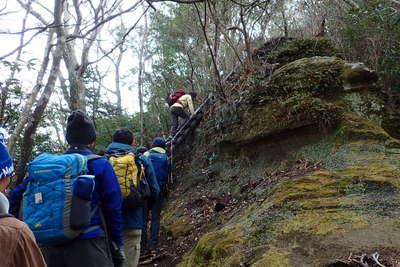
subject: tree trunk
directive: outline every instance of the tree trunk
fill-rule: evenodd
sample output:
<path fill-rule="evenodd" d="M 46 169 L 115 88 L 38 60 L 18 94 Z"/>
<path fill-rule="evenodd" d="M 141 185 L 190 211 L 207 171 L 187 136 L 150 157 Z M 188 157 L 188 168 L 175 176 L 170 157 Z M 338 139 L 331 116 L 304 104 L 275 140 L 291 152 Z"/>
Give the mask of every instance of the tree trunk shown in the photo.
<path fill-rule="evenodd" d="M 139 98 L 140 116 L 140 144 L 143 144 L 144 128 L 144 112 L 143 101 L 144 103 L 143 96 L 143 77 L 145 70 L 145 51 L 144 51 L 147 40 L 148 30 L 147 19 L 147 15 L 145 15 L 144 18 L 144 27 L 142 32 L 142 36 L 141 45 L 139 51 L 139 62 L 138 83 L 138 94 Z"/>
<path fill-rule="evenodd" d="M 285 11 L 285 4 L 284 2 L 281 10 L 282 20 L 283 20 L 284 34 L 284 35 L 286 39 L 289 35 L 288 30 L 288 23 Z"/>
<path fill-rule="evenodd" d="M 14 152 L 16 143 L 20 137 L 20 133 L 21 134 L 29 118 L 30 118 L 31 110 L 36 100 L 38 94 L 43 85 L 43 79 L 46 71 L 48 67 L 50 51 L 51 49 L 51 43 L 53 36 L 53 29 L 49 33 L 43 58 L 41 66 L 36 81 L 36 83 L 31 92 L 30 97 L 26 103 L 21 113 L 21 115 L 14 131 L 10 137 L 8 143 L 8 149 L 11 156 Z"/>
<path fill-rule="evenodd" d="M 68 78 L 70 89 L 69 100 L 68 104 L 71 111 L 78 109 L 80 109 L 86 112 L 85 95 L 86 88 L 82 76 L 79 72 L 81 68 L 76 57 L 76 53 L 74 47 L 74 42 L 69 42 L 65 45 L 65 49 L 63 57 L 68 73 Z"/>
<path fill-rule="evenodd" d="M 117 60 L 114 64 L 115 66 L 115 92 L 117 99 L 117 113 L 120 115 L 122 115 L 122 100 L 120 86 L 120 66 L 122 61 L 124 50 L 122 44 L 119 48 L 119 52 Z"/>
<path fill-rule="evenodd" d="M 37 104 L 29 122 L 25 129 L 22 141 L 21 152 L 19 163 L 17 167 L 16 174 L 17 178 L 14 184 L 17 184 L 21 182 L 25 175 L 25 170 L 27 162 L 30 160 L 33 147 L 33 137 L 42 118 L 45 110 L 49 101 L 50 97 L 54 90 L 59 71 L 65 43 L 65 39 L 60 26 L 59 26 L 54 28 L 57 34 L 57 42 L 55 50 L 53 54 L 52 65 L 46 85 L 42 94 Z M 61 25 L 61 21 L 64 5 L 64 0 L 55 0 L 54 13 L 54 24 L 57 25 Z"/>

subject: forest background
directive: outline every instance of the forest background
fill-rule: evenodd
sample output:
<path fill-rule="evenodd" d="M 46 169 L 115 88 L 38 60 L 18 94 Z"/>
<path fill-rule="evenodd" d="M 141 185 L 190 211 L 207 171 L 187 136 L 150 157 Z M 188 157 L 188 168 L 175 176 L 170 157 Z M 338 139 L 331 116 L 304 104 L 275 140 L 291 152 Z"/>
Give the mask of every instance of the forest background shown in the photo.
<path fill-rule="evenodd" d="M 229 101 L 229 94 L 223 90 L 223 78 L 243 65 L 251 68 L 253 51 L 271 38 L 285 37 L 292 38 L 315 36 L 327 36 L 334 41 L 343 58 L 352 61 L 361 61 L 379 72 L 390 115 L 398 119 L 400 87 L 400 1 L 394 0 L 140 0 L 1 0 L 0 5 L 0 38 L 3 48 L 0 53 L 0 123 L 9 133 L 8 147 L 14 158 L 17 168 L 17 183 L 23 177 L 26 163 L 40 152 L 62 152 L 67 146 L 64 137 L 66 118 L 71 111 L 79 108 L 85 110 L 97 125 L 97 147 L 100 151 L 110 142 L 113 131 L 121 126 L 131 128 L 136 134 L 139 145 L 147 145 L 154 136 L 168 137 L 169 129 L 169 111 L 164 105 L 166 95 L 181 88 L 199 93 L 199 103 L 211 93 L 225 101 Z"/>

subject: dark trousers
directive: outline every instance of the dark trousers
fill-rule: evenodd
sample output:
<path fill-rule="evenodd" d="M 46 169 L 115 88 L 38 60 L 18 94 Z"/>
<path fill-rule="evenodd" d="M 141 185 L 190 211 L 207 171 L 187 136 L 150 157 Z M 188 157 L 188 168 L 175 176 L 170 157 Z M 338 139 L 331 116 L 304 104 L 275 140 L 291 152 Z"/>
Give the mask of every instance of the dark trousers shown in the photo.
<path fill-rule="evenodd" d="M 164 196 L 165 195 L 161 194 L 154 201 L 154 202 L 151 208 L 151 236 L 149 242 L 149 247 L 150 249 L 154 249 L 158 247 L 159 239 L 160 219 L 161 211 L 163 204 L 164 200 Z"/>
<path fill-rule="evenodd" d="M 170 109 L 172 125 L 171 128 L 171 134 L 172 138 L 177 132 L 179 127 L 179 118 L 182 118 L 183 120 L 181 124 L 182 125 L 190 118 L 190 114 L 182 108 L 180 107 L 174 107 L 174 106 Z"/>
<path fill-rule="evenodd" d="M 143 208 L 144 222 L 144 228 L 142 229 L 141 242 L 140 241 L 141 250 L 143 251 L 147 250 L 148 246 L 147 245 L 148 240 L 147 235 L 147 227 L 149 210 L 148 203 L 150 201 L 146 200 Z"/>
<path fill-rule="evenodd" d="M 48 247 L 43 247 L 43 254 L 48 267 L 115 267 L 110 257 L 108 245 L 107 246 L 105 238 L 95 238 L 93 239 L 85 239 L 75 240 L 65 245 L 60 246 Z"/>

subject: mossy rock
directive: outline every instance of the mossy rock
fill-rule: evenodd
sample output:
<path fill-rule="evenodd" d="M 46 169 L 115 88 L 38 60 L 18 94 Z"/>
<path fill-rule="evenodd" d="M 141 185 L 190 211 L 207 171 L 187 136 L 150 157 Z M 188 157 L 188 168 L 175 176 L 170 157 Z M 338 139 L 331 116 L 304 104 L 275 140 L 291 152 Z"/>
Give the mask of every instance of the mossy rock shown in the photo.
<path fill-rule="evenodd" d="M 269 246 L 273 248 L 255 263 L 267 266 L 321 266 L 341 255 L 351 252 L 358 253 L 369 250 L 375 247 L 383 247 L 394 249 L 400 245 L 399 234 L 393 233 L 398 221 L 397 217 L 400 212 L 400 183 L 398 179 L 400 172 L 394 164 L 371 164 L 356 166 L 341 170 L 321 170 L 299 178 L 282 180 L 275 191 L 262 206 L 256 206 L 252 209 L 247 211 L 235 224 L 253 225 L 248 229 L 254 246 Z M 374 236 L 375 240 L 368 240 L 368 236 Z M 383 229 L 376 232 L 380 224 Z M 277 261 L 273 261 L 274 255 Z"/>
<path fill-rule="evenodd" d="M 241 117 L 219 129 L 220 136 L 216 137 L 217 142 L 248 142 L 256 139 L 263 138 L 288 130 L 292 130 L 309 125 L 317 125 L 323 133 L 334 127 L 342 120 L 344 112 L 353 112 L 362 117 L 373 120 L 377 123 L 381 122 L 384 115 L 383 102 L 373 90 L 375 90 L 376 74 L 362 65 L 349 63 L 335 57 L 314 57 L 300 59 L 290 63 L 276 71 L 267 82 L 252 88 L 253 92 L 247 100 L 248 107 L 236 111 L 236 115 Z M 215 119 L 221 118 L 222 122 L 225 115 L 230 118 L 229 114 L 218 114 Z"/>
<path fill-rule="evenodd" d="M 286 257 L 290 254 L 286 251 L 275 247 L 270 247 L 267 251 L 262 257 L 262 258 L 250 266 L 253 267 L 267 267 L 265 266 L 272 267 L 290 267 L 294 266 L 290 263 L 290 260 Z"/>
<path fill-rule="evenodd" d="M 267 81 L 259 83 L 252 87 L 249 102 L 256 104 L 265 104 L 278 97 L 282 98 L 291 97 L 298 95 L 327 98 L 329 100 L 335 100 L 335 96 L 339 98 L 344 91 L 359 90 L 357 91 L 370 90 L 377 90 L 376 82 L 378 78 L 375 72 L 369 69 L 360 63 L 349 63 L 336 57 L 321 57 L 318 56 L 309 58 L 302 58 L 289 63 L 275 71 Z"/>
<path fill-rule="evenodd" d="M 338 55 L 338 52 L 329 38 L 323 38 L 314 37 L 312 38 L 297 39 L 287 38 L 277 38 L 270 41 L 266 43 L 258 49 L 253 53 L 253 58 L 258 61 L 267 62 L 271 64 L 280 63 L 278 64 L 283 65 L 289 63 L 299 59 L 304 58 L 316 56 L 334 56 Z"/>
<path fill-rule="evenodd" d="M 212 116 L 212 120 L 220 125 L 214 129 L 211 124 L 205 124 L 208 132 L 202 138 L 200 151 L 193 151 L 195 160 L 190 164 L 194 170 L 198 166 L 199 158 L 213 154 L 205 165 L 218 165 L 218 171 L 202 186 L 202 194 L 219 196 L 224 195 L 245 204 L 236 206 L 237 210 L 220 218 L 214 218 L 200 228 L 205 232 L 196 245 L 183 259 L 181 266 L 323 266 L 335 259 L 377 251 L 400 261 L 400 169 L 400 141 L 387 132 L 390 122 L 385 116 L 384 103 L 378 90 L 376 73 L 358 63 L 349 63 L 337 57 L 291 57 L 289 46 L 282 47 L 294 40 L 280 40 L 275 53 L 267 46 L 268 53 L 257 55 L 258 59 L 282 64 L 268 79 L 255 79 L 237 101 L 218 108 L 219 113 Z M 193 190 L 186 188 L 183 198 L 193 199 Z M 292 44 L 295 50 L 300 51 L 301 46 Z"/>
<path fill-rule="evenodd" d="M 390 113 L 385 113 L 385 114 L 382 121 L 382 126 L 391 136 L 395 138 L 400 139 L 400 117 Z"/>
<path fill-rule="evenodd" d="M 352 143 L 359 142 L 371 144 L 373 143 L 385 145 L 392 148 L 400 148 L 400 141 L 390 136 L 385 130 L 375 123 L 369 120 L 361 119 L 363 118 L 352 113 L 345 113 L 345 118 L 342 123 L 338 130 L 336 142 L 339 143 Z"/>
<path fill-rule="evenodd" d="M 202 267 L 211 266 L 215 267 L 234 266 L 240 266 L 241 254 L 242 247 L 244 242 L 242 230 L 239 228 L 225 228 L 218 231 L 208 233 L 200 239 L 195 247 L 191 252 L 184 256 L 182 263 L 178 265 L 181 267 Z"/>
<path fill-rule="evenodd" d="M 329 103 L 319 98 L 296 96 L 283 101 L 277 101 L 266 106 L 248 110 L 242 114 L 242 122 L 234 132 L 229 128 L 225 129 L 225 135 L 219 140 L 223 142 L 240 143 L 252 142 L 252 141 L 281 133 L 283 131 L 292 130 L 306 126 L 312 125 L 316 125 L 321 131 L 325 132 L 336 125 L 341 121 L 343 111 L 341 107 L 333 103 Z"/>
<path fill-rule="evenodd" d="M 194 228 L 194 226 L 191 222 L 191 218 L 188 216 L 183 216 L 179 217 L 170 224 L 164 226 L 168 235 L 172 236 L 174 238 L 178 238 L 184 236 L 186 236 L 192 232 Z"/>
<path fill-rule="evenodd" d="M 354 63 L 350 64 L 346 64 L 345 68 L 342 74 L 342 76 L 344 83 L 344 89 L 347 90 L 362 89 L 366 87 L 374 87 L 374 85 L 378 80 L 378 76 L 376 72 L 372 70 L 367 67 L 362 63 Z"/>

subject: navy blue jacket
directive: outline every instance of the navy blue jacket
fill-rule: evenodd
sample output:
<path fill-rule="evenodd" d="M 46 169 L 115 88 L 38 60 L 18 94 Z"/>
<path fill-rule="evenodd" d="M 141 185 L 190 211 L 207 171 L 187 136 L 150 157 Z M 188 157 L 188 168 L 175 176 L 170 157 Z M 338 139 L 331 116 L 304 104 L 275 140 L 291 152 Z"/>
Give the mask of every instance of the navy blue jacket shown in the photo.
<path fill-rule="evenodd" d="M 89 174 L 95 175 L 95 187 L 92 199 L 92 210 L 99 202 L 106 221 L 108 235 L 110 239 L 114 241 L 119 245 L 123 245 L 122 238 L 122 223 L 121 208 L 122 198 L 120 188 L 114 171 L 110 163 L 104 158 L 100 158 L 89 161 L 88 166 Z M 18 216 L 18 208 L 27 184 L 30 181 L 28 176 L 24 181 L 13 190 L 10 196 L 10 211 L 13 215 Z M 99 228 L 97 229 L 81 235 L 77 239 L 90 239 L 104 236 L 104 231 Z M 91 219 L 90 227 L 98 225 L 101 226 L 102 222 L 99 210 L 98 210 Z M 94 154 L 88 151 L 82 152 L 73 152 L 84 155 Z"/>
<path fill-rule="evenodd" d="M 149 184 L 151 191 L 153 199 L 154 198 L 158 197 L 160 190 L 154 170 L 151 161 L 146 157 L 140 154 L 136 153 L 136 150 L 136 149 L 129 145 L 123 144 L 124 143 L 113 142 L 106 148 L 105 152 L 107 156 L 114 154 L 124 153 L 128 152 L 132 152 L 137 154 L 139 161 L 144 165 L 146 178 Z M 144 209 L 140 207 L 128 213 L 122 213 L 123 219 L 123 229 L 144 229 Z"/>

